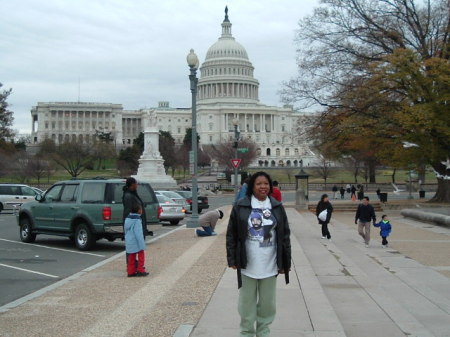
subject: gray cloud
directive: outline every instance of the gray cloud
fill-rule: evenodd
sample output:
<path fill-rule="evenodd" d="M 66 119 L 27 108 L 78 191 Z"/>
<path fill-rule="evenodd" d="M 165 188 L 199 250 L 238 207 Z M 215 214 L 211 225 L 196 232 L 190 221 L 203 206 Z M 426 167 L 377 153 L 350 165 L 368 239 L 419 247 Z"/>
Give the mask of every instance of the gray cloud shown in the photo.
<path fill-rule="evenodd" d="M 190 48 L 194 48 L 202 62 L 207 50 L 220 36 L 225 3 L 217 0 L 168 0 L 160 1 L 138 0 L 80 0 L 76 1 L 58 0 L 16 0 L 0 2 L 2 38 L 0 42 L 0 82 L 14 90 L 9 99 L 15 118 L 15 127 L 22 132 L 30 132 L 31 127 L 30 112 L 31 107 L 41 101 L 76 101 L 78 97 L 78 78 L 81 83 L 81 101 L 122 103 L 127 110 L 155 106 L 159 100 L 169 100 L 174 107 L 190 107 L 188 72 L 185 58 Z M 282 82 L 296 73 L 294 34 L 299 19 L 313 10 L 319 0 L 285 0 L 281 1 L 257 0 L 228 0 L 229 14 L 233 27 L 233 35 L 246 49 L 255 68 L 255 76 L 260 82 L 260 100 L 266 104 L 279 104 L 279 98 L 276 93 Z"/>

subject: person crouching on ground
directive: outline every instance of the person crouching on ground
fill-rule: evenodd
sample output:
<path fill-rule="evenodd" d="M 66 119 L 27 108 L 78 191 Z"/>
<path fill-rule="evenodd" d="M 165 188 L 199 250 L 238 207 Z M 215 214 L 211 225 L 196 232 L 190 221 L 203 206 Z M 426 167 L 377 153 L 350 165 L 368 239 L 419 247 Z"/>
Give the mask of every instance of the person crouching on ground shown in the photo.
<path fill-rule="evenodd" d="M 231 213 L 226 236 L 226 243 L 228 266 L 237 270 L 239 294 L 238 311 L 241 317 L 240 326 L 240 337 L 251 336 L 265 337 L 270 335 L 270 326 L 275 318 L 276 310 L 276 279 L 278 274 L 285 274 L 286 283 L 289 283 L 289 273 L 291 265 L 291 255 L 290 230 L 286 213 L 282 204 L 270 196 L 272 189 L 272 180 L 266 172 L 257 172 L 250 177 L 247 195 L 235 204 Z"/>
<path fill-rule="evenodd" d="M 387 216 L 388 215 L 384 215 L 383 214 L 382 219 L 379 223 L 374 224 L 375 227 L 379 227 L 380 229 L 380 235 L 382 238 L 382 247 L 385 248 L 387 247 L 388 243 L 387 238 L 391 232 L 392 227 Z"/>
<path fill-rule="evenodd" d="M 330 221 L 332 212 L 333 212 L 333 208 L 329 200 L 329 198 L 327 194 L 323 194 L 316 208 L 316 215 L 318 218 L 319 224 L 321 224 L 322 228 L 322 239 L 328 238 L 326 239 L 331 240 L 331 235 L 328 228 L 328 225 Z"/>
<path fill-rule="evenodd" d="M 222 211 L 217 209 L 218 210 L 213 210 L 206 212 L 208 213 L 202 214 L 199 218 L 199 224 L 203 229 L 204 230 L 197 229 L 196 231 L 196 235 L 200 237 L 211 236 L 212 236 L 216 235 L 215 228 L 216 225 L 218 220 L 223 218 L 223 213 Z"/>
<path fill-rule="evenodd" d="M 142 207 L 138 204 L 132 204 L 131 211 L 126 218 L 124 223 L 126 252 L 128 255 L 127 271 L 128 277 L 141 276 L 145 276 L 149 275 L 145 268 L 145 244 L 142 226 L 141 213 L 142 215 Z M 136 256 L 137 258 L 137 267 L 136 264 Z"/>

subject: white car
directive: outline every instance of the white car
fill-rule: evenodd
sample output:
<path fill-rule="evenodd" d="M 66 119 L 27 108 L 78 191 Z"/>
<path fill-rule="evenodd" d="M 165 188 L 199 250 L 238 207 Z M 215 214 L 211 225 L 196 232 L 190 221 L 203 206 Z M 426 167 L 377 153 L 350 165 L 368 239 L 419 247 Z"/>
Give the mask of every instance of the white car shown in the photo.
<path fill-rule="evenodd" d="M 36 195 L 41 194 L 29 186 L 22 184 L 0 184 L 0 213 L 4 210 L 13 210 L 24 203 L 35 200 Z"/>
<path fill-rule="evenodd" d="M 175 203 L 181 205 L 186 209 L 188 209 L 188 207 L 190 207 L 186 199 L 187 198 L 185 198 L 179 194 L 173 191 L 155 191 L 155 193 L 158 197 L 158 195 L 163 195 L 167 197 L 173 201 Z"/>
<path fill-rule="evenodd" d="M 186 212 L 186 208 L 181 205 L 172 201 L 171 199 L 163 195 L 157 193 L 156 196 L 158 200 L 161 210 L 159 217 L 159 221 L 169 221 L 171 225 L 177 225 L 180 221 L 184 219 Z"/>

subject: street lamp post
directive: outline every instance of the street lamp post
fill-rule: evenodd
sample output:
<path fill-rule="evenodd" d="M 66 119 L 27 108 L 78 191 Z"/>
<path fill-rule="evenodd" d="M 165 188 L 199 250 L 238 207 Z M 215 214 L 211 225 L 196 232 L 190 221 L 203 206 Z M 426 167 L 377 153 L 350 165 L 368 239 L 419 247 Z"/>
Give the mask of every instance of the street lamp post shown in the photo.
<path fill-rule="evenodd" d="M 187 62 L 190 69 L 190 73 L 189 77 L 190 83 L 190 88 L 192 95 L 192 130 L 191 134 L 192 142 L 192 155 L 193 159 L 191 164 L 193 165 L 192 176 L 192 213 L 190 218 L 187 222 L 186 228 L 194 228 L 198 227 L 198 198 L 197 169 L 197 120 L 196 105 L 197 87 L 198 79 L 196 75 L 199 64 L 199 59 L 192 48 L 187 56 Z"/>
<path fill-rule="evenodd" d="M 412 183 L 411 170 L 410 168 L 408 173 L 409 179 L 409 192 L 408 199 L 414 199 L 412 195 Z"/>
<path fill-rule="evenodd" d="M 232 123 L 234 127 L 234 134 L 235 140 L 234 144 L 235 152 L 235 158 L 233 159 L 238 159 L 238 151 L 239 133 L 238 128 L 239 122 L 237 119 L 233 119 L 232 122 Z M 236 165 L 234 168 L 234 191 L 235 199 L 237 198 L 238 192 L 238 168 Z"/>

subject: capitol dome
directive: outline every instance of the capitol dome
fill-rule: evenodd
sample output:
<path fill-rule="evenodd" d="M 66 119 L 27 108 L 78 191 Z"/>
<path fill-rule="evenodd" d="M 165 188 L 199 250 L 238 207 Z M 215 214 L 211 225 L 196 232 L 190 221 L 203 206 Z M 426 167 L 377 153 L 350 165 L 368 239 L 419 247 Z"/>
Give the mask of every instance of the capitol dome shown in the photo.
<path fill-rule="evenodd" d="M 247 52 L 243 46 L 235 40 L 231 32 L 232 25 L 228 17 L 228 9 L 226 6 L 224 20 L 221 25 L 222 27 L 222 33 L 218 40 L 208 50 L 206 54 L 205 60 L 200 68 L 200 79 L 198 85 L 198 103 L 232 102 L 233 103 L 258 103 L 258 95 L 259 83 L 253 76 L 254 68 L 252 64 L 249 60 Z"/>

